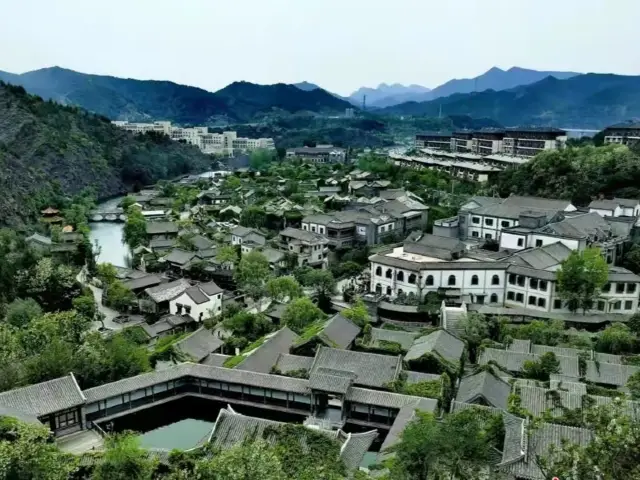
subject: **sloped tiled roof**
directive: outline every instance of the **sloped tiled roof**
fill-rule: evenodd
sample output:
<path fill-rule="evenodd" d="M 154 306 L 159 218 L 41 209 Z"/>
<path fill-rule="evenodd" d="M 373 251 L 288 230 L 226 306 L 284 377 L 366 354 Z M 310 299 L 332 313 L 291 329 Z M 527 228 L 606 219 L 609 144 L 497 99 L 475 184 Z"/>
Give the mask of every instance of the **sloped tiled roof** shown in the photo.
<path fill-rule="evenodd" d="M 227 355 L 214 353 L 209 355 L 203 360 L 200 363 L 204 365 L 218 367 L 223 367 L 224 363 L 233 356 Z"/>
<path fill-rule="evenodd" d="M 601 362 L 587 361 L 587 368 L 585 376 L 585 380 L 596 383 L 621 387 L 626 385 L 629 377 L 640 370 L 640 367 L 632 365 L 613 364 Z"/>
<path fill-rule="evenodd" d="M 210 297 L 212 296 L 223 292 L 223 289 L 219 287 L 216 283 L 212 282 L 206 282 L 208 283 L 204 283 L 198 284 L 198 286 L 204 293 Z"/>
<path fill-rule="evenodd" d="M 465 347 L 464 342 L 448 332 L 444 330 L 438 330 L 428 335 L 416 339 L 411 347 L 405 356 L 405 360 L 409 361 L 417 359 L 428 353 L 432 353 L 436 352 L 441 355 L 444 359 L 454 362 L 459 362 Z"/>
<path fill-rule="evenodd" d="M 531 340 L 524 340 L 514 339 L 508 347 L 507 350 L 515 352 L 524 353 L 530 353 L 531 347 Z"/>
<path fill-rule="evenodd" d="M 431 374 L 406 370 L 402 372 L 406 375 L 406 382 L 409 384 L 413 384 L 422 382 L 433 381 L 441 381 L 441 376 L 436 374 Z"/>
<path fill-rule="evenodd" d="M 526 360 L 537 361 L 541 355 L 530 353 L 522 353 L 496 349 L 492 348 L 486 348 L 481 352 L 478 363 L 483 365 L 493 361 L 507 370 L 513 372 L 519 372 L 523 370 L 524 364 Z M 578 358 L 555 355 L 560 364 L 560 374 L 578 378 L 579 376 Z"/>
<path fill-rule="evenodd" d="M 123 285 L 127 288 L 131 290 L 135 290 L 143 288 L 148 288 L 161 284 L 162 280 L 159 276 L 152 274 L 138 278 L 134 278 L 123 282 Z"/>
<path fill-rule="evenodd" d="M 506 382 L 500 379 L 488 372 L 480 372 L 480 373 L 462 378 L 457 392 L 456 401 L 467 403 L 472 403 L 481 398 L 493 407 L 499 408 L 505 410 L 507 409 L 508 400 L 511 390 L 511 386 Z"/>
<path fill-rule="evenodd" d="M 380 341 L 392 342 L 400 344 L 401 348 L 406 351 L 410 348 L 416 338 L 417 334 L 414 332 L 376 328 L 371 328 L 371 338 L 370 345 L 377 347 L 381 345 Z"/>
<path fill-rule="evenodd" d="M 313 390 L 317 390 L 334 393 L 345 394 L 351 386 L 356 376 L 355 373 L 349 371 L 326 368 L 323 367 L 315 369 L 310 375 L 309 380 L 309 387 Z"/>
<path fill-rule="evenodd" d="M 276 367 L 284 374 L 293 371 L 305 370 L 309 371 L 313 363 L 313 357 L 309 357 L 293 355 L 285 353 L 281 353 L 278 358 L 276 363 Z"/>
<path fill-rule="evenodd" d="M 338 313 L 328 320 L 324 327 L 318 335 L 327 345 L 337 348 L 347 348 L 355 339 L 362 330 L 356 325 L 348 319 Z"/>
<path fill-rule="evenodd" d="M 290 348 L 295 342 L 300 337 L 287 327 L 285 327 L 267 337 L 262 344 L 252 352 L 248 353 L 245 360 L 238 364 L 235 369 L 264 373 L 270 372 L 271 368 L 276 365 L 278 358 L 281 353 L 288 353 Z"/>
<path fill-rule="evenodd" d="M 559 242 L 543 246 L 518 252 L 507 259 L 516 262 L 522 265 L 530 267 L 535 269 L 544 270 L 550 267 L 558 265 L 570 255 L 571 249 Z"/>
<path fill-rule="evenodd" d="M 198 286 L 193 286 L 187 289 L 186 289 L 184 293 L 189 296 L 194 303 L 199 305 L 205 303 L 209 301 L 209 297 L 202 292 Z"/>
<path fill-rule="evenodd" d="M 155 222 L 147 222 L 146 226 L 146 230 L 147 234 L 151 235 L 169 233 L 178 233 L 179 229 L 178 225 L 172 222 Z"/>
<path fill-rule="evenodd" d="M 178 342 L 175 345 L 179 350 L 188 355 L 196 362 L 200 362 L 206 357 L 224 344 L 224 337 L 223 339 L 220 329 L 214 332 L 206 328 L 202 327 Z"/>
<path fill-rule="evenodd" d="M 70 375 L 52 380 L 0 393 L 0 407 L 19 412 L 27 416 L 36 416 L 38 417 L 74 407 L 79 406 L 85 403 L 85 398 L 79 387 L 74 377 L 71 373 Z"/>
<path fill-rule="evenodd" d="M 397 379 L 399 373 L 401 368 L 401 357 L 397 356 L 381 355 L 330 348 L 322 346 L 317 350 L 311 371 L 311 375 L 321 368 L 327 368 L 337 370 L 343 370 L 352 372 L 356 375 L 355 384 L 371 387 L 380 388 Z"/>
<path fill-rule="evenodd" d="M 187 280 L 183 279 L 178 279 L 178 280 L 147 289 L 145 291 L 149 297 L 157 303 L 159 303 L 174 299 L 181 294 L 191 286 Z"/>
<path fill-rule="evenodd" d="M 169 263 L 180 265 L 185 265 L 190 261 L 196 256 L 195 252 L 186 251 L 178 248 L 173 248 L 169 254 L 164 257 L 164 260 Z"/>

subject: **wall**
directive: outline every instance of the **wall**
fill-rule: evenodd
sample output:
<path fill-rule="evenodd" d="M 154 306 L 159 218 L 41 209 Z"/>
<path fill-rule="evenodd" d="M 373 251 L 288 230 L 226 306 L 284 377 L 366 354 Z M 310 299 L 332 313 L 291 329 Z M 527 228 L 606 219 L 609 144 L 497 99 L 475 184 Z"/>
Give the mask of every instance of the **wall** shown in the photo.
<path fill-rule="evenodd" d="M 203 320 L 209 317 L 209 310 L 213 310 L 214 315 L 220 314 L 221 308 L 221 294 L 217 294 L 210 298 L 209 301 L 201 304 L 196 304 L 185 292 L 182 295 L 170 301 L 170 313 L 174 314 L 178 314 L 178 304 L 191 307 L 191 311 L 190 316 L 198 321 Z M 182 312 L 184 315 L 184 306 Z M 199 317 L 201 313 L 203 317 Z"/>

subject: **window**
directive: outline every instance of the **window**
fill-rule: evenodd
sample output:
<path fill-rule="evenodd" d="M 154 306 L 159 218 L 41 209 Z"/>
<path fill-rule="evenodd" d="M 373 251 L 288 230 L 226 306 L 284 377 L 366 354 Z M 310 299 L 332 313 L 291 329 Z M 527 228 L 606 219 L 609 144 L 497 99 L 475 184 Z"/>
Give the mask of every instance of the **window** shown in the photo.
<path fill-rule="evenodd" d="M 454 275 L 450 275 L 448 278 L 448 286 L 455 286 L 456 284 L 456 277 Z"/>
<path fill-rule="evenodd" d="M 543 241 L 541 239 L 537 239 L 535 243 L 536 248 L 537 247 L 541 247 L 543 245 Z"/>
<path fill-rule="evenodd" d="M 546 300 L 543 298 L 538 298 L 538 302 L 537 303 L 538 307 L 546 308 Z"/>
<path fill-rule="evenodd" d="M 522 293 L 517 293 L 516 296 L 516 302 L 523 303 L 524 301 L 524 294 Z"/>
<path fill-rule="evenodd" d="M 627 286 L 627 293 L 634 293 L 636 290 L 636 284 L 634 283 L 628 283 Z"/>
<path fill-rule="evenodd" d="M 558 299 L 555 299 L 553 304 L 553 308 L 556 309 L 561 309 L 562 307 L 562 300 Z"/>
<path fill-rule="evenodd" d="M 528 300 L 528 304 L 531 305 L 535 306 L 537 301 L 537 298 L 534 296 L 529 296 Z"/>
<path fill-rule="evenodd" d="M 601 311 L 605 311 L 605 307 L 606 305 L 604 301 L 601 300 L 597 302 L 597 310 Z"/>
<path fill-rule="evenodd" d="M 375 290 L 377 294 L 381 294 L 382 292 L 382 287 L 380 283 L 377 283 L 375 289 Z"/>
<path fill-rule="evenodd" d="M 538 289 L 541 291 L 546 291 L 547 289 L 547 281 L 541 280 L 540 280 L 538 284 Z"/>
<path fill-rule="evenodd" d="M 397 294 L 398 296 L 402 296 L 404 293 L 402 289 L 398 289 Z"/>
<path fill-rule="evenodd" d="M 392 295 L 392 290 L 390 286 L 387 286 L 386 293 L 388 295 Z"/>
<path fill-rule="evenodd" d="M 484 238 L 489 240 L 492 239 L 492 234 L 490 233 L 486 233 Z"/>
<path fill-rule="evenodd" d="M 625 284 L 623 283 L 616 283 L 616 292 L 617 294 L 621 294 L 624 293 L 625 288 Z"/>
<path fill-rule="evenodd" d="M 378 276 L 382 276 L 382 268 L 379 266 L 378 266 L 375 271 L 375 274 Z"/>
<path fill-rule="evenodd" d="M 533 278 L 530 278 L 529 283 L 529 287 L 532 289 L 537 289 L 538 287 L 538 280 Z"/>
<path fill-rule="evenodd" d="M 515 285 L 516 281 L 516 277 L 517 278 L 515 274 L 510 274 L 508 278 L 509 285 L 510 284 Z"/>
<path fill-rule="evenodd" d="M 500 279 L 498 275 L 493 275 L 492 278 L 491 284 L 494 285 L 499 285 L 500 283 Z"/>
<path fill-rule="evenodd" d="M 521 287 L 524 287 L 525 285 L 525 277 L 521 276 L 518 276 L 517 279 L 517 285 Z"/>
<path fill-rule="evenodd" d="M 303 230 L 306 230 L 304 231 L 308 230 L 308 226 L 307 224 L 303 224 L 302 226 Z"/>
<path fill-rule="evenodd" d="M 514 292 L 510 291 L 508 292 L 507 293 L 507 300 L 511 300 L 513 301 L 515 297 L 515 296 Z"/>
<path fill-rule="evenodd" d="M 184 305 L 186 306 L 184 306 L 185 312 L 188 316 L 191 312 L 191 306 Z"/>
<path fill-rule="evenodd" d="M 316 232 L 316 228 L 315 226 L 311 226 L 311 230 L 312 232 Z"/>
<path fill-rule="evenodd" d="M 633 306 L 633 301 L 627 300 L 629 301 L 625 301 L 625 304 L 624 309 L 627 310 L 632 310 Z"/>
<path fill-rule="evenodd" d="M 408 283 L 411 284 L 415 284 L 416 282 L 416 275 L 414 274 L 410 274 L 408 278 Z"/>
<path fill-rule="evenodd" d="M 493 226 L 494 222 L 493 219 L 489 218 L 486 218 L 485 221 L 485 225 L 488 226 Z"/>
<path fill-rule="evenodd" d="M 477 224 L 481 223 L 480 222 L 480 218 L 478 217 L 472 217 L 472 223 Z"/>
<path fill-rule="evenodd" d="M 399 281 L 403 282 L 404 280 L 404 273 L 401 271 L 399 271 L 398 270 L 396 278 L 398 282 Z"/>
<path fill-rule="evenodd" d="M 610 292 L 611 286 L 611 285 L 612 284 L 608 283 L 607 284 L 606 283 L 602 289 L 603 292 Z"/>
<path fill-rule="evenodd" d="M 434 279 L 432 275 L 428 275 L 426 278 L 425 286 L 433 286 L 434 282 Z"/>
<path fill-rule="evenodd" d="M 621 301 L 617 301 L 612 304 L 612 309 L 615 310 L 620 310 L 621 308 Z"/>
<path fill-rule="evenodd" d="M 498 303 L 498 295 L 494 293 L 490 297 L 490 303 Z"/>
<path fill-rule="evenodd" d="M 517 241 L 517 246 L 519 247 L 523 247 L 524 245 L 524 239 L 522 238 L 518 238 Z"/>
<path fill-rule="evenodd" d="M 503 221 L 505 220 L 501 221 L 501 227 L 505 228 L 509 228 L 510 226 L 510 222 L 508 221 Z"/>
<path fill-rule="evenodd" d="M 55 429 L 61 429 L 66 428 L 74 425 L 78 423 L 78 413 L 76 409 L 70 410 L 59 413 L 55 415 Z"/>
<path fill-rule="evenodd" d="M 476 231 L 472 231 L 472 237 L 477 238 L 479 237 L 479 232 Z"/>
<path fill-rule="evenodd" d="M 388 269 L 385 274 L 385 277 L 388 278 L 392 278 L 392 269 Z"/>
<path fill-rule="evenodd" d="M 471 279 L 471 285 L 478 285 L 479 281 L 479 279 L 477 275 L 473 275 Z"/>

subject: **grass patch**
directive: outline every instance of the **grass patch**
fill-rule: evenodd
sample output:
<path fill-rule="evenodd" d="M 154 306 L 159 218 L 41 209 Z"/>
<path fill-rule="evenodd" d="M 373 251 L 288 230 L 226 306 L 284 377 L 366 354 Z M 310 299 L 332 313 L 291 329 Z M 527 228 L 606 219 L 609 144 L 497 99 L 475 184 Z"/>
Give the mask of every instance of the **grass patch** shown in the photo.
<path fill-rule="evenodd" d="M 323 330 L 327 320 L 320 320 L 313 323 L 306 328 L 302 333 L 300 337 L 296 343 L 296 345 L 300 345 L 308 341 L 318 334 Z"/>
<path fill-rule="evenodd" d="M 223 364 L 223 367 L 229 368 L 233 368 L 243 361 L 246 357 L 243 355 L 237 355 L 227 359 Z"/>

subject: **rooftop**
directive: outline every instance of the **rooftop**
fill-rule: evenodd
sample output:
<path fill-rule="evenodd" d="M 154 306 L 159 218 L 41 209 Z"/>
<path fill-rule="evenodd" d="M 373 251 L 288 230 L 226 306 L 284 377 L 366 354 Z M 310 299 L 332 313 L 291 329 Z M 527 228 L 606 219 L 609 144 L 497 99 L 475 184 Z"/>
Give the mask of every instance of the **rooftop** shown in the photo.
<path fill-rule="evenodd" d="M 157 287 L 147 288 L 145 291 L 150 298 L 156 303 L 160 303 L 171 300 L 182 294 L 187 289 L 191 287 L 191 285 L 186 279 L 178 279 L 178 280 L 156 286 Z"/>
<path fill-rule="evenodd" d="M 39 417 L 81 405 L 85 402 L 85 398 L 77 383 L 72 373 L 67 376 L 1 393 L 0 394 L 0 407 L 19 412 L 27 416 L 34 416 Z"/>

